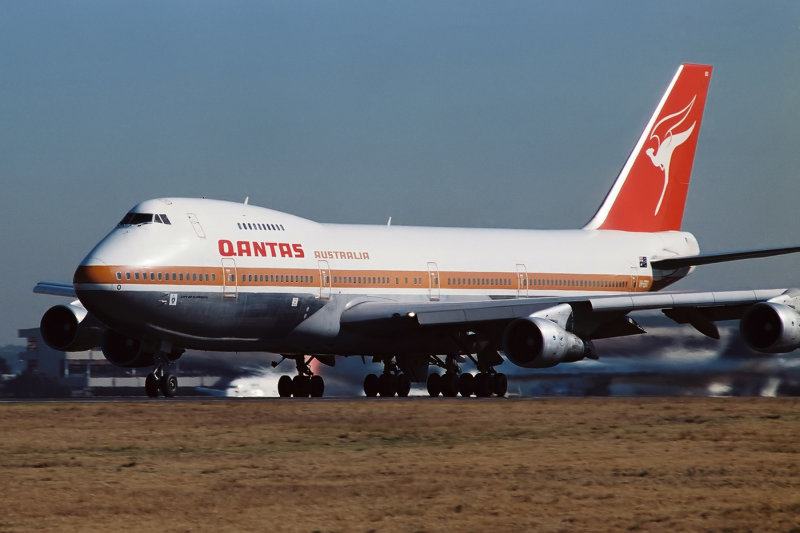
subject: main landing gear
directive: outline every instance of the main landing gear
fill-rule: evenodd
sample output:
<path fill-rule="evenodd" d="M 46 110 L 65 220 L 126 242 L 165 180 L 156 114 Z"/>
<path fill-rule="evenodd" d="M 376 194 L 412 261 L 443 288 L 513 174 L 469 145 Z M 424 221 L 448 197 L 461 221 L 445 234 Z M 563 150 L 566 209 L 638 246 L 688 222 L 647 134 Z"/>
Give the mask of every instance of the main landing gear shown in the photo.
<path fill-rule="evenodd" d="M 299 356 L 295 358 L 298 375 L 293 377 L 286 375 L 281 376 L 278 383 L 278 392 L 280 397 L 322 397 L 324 393 L 324 381 L 321 375 L 314 375 L 309 365 L 314 358 L 310 356 L 307 360 L 304 356 Z M 281 363 L 273 363 L 274 367 Z"/>
<path fill-rule="evenodd" d="M 378 395 L 382 397 L 392 397 L 396 395 L 399 397 L 407 397 L 411 388 L 411 378 L 404 373 L 400 371 L 395 362 L 391 358 L 383 361 L 384 369 L 381 375 L 370 374 L 366 376 L 363 386 L 366 397 L 374 397 Z"/>
<path fill-rule="evenodd" d="M 489 397 L 493 395 L 500 397 L 505 396 L 507 389 L 507 378 L 505 374 L 496 372 L 491 366 L 478 364 L 478 373 L 474 375 L 460 370 L 456 356 L 448 355 L 444 363 L 437 357 L 433 359 L 435 363 L 446 370 L 444 374 L 433 373 L 429 375 L 427 382 L 427 389 L 430 396 L 435 397 L 441 395 L 447 397 L 455 397 L 460 394 L 463 398 L 474 395 L 478 397 Z"/>

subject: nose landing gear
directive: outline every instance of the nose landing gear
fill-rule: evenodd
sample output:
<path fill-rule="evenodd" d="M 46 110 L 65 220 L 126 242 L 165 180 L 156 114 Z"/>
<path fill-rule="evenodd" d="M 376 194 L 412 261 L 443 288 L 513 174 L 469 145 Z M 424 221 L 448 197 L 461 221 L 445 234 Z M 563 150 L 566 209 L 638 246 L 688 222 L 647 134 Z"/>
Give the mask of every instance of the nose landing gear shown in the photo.
<path fill-rule="evenodd" d="M 154 358 L 157 364 L 153 371 L 145 377 L 145 390 L 148 397 L 154 398 L 158 397 L 159 393 L 168 398 L 174 397 L 177 393 L 178 385 L 177 377 L 170 371 L 174 363 L 183 353 L 181 349 L 180 351 L 160 352 L 155 354 Z"/>

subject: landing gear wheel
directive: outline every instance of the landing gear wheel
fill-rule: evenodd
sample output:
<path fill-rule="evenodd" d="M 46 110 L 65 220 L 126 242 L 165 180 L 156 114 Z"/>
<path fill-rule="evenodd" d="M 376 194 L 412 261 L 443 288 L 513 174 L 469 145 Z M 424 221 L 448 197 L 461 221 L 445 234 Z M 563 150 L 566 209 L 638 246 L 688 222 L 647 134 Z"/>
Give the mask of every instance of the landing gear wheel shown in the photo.
<path fill-rule="evenodd" d="M 427 388 L 428 392 L 431 397 L 436 397 L 440 394 L 441 390 L 441 375 L 434 373 L 428 376 L 427 383 Z"/>
<path fill-rule="evenodd" d="M 446 372 L 441 378 L 441 391 L 443 396 L 448 397 L 455 397 L 458 392 L 458 377 L 455 373 Z"/>
<path fill-rule="evenodd" d="M 159 384 L 161 391 L 165 397 L 174 397 L 176 393 L 178 386 L 178 382 L 176 376 L 172 374 L 168 374 L 162 377 Z"/>
<path fill-rule="evenodd" d="M 145 389 L 148 397 L 154 398 L 158 397 L 159 393 L 159 381 L 156 375 L 151 373 L 146 376 L 145 383 Z"/>
<path fill-rule="evenodd" d="M 469 397 L 473 394 L 474 390 L 474 376 L 468 373 L 464 373 L 459 376 L 459 392 L 462 397 Z"/>
<path fill-rule="evenodd" d="M 481 397 L 488 397 L 492 395 L 493 389 L 493 383 L 492 376 L 487 373 L 481 373 L 475 376 L 474 388 L 476 396 Z"/>
<path fill-rule="evenodd" d="M 398 397 L 408 397 L 411 387 L 411 378 L 405 374 L 400 374 L 398 377 L 398 384 L 397 393 Z"/>
<path fill-rule="evenodd" d="M 502 397 L 506 395 L 508 383 L 506 375 L 502 373 L 498 373 L 494 375 L 494 392 L 498 397 Z"/>
<path fill-rule="evenodd" d="M 323 376 L 315 375 L 310 378 L 310 393 L 311 397 L 322 397 L 324 393 L 324 381 L 322 377 Z"/>
<path fill-rule="evenodd" d="M 294 398 L 304 397 L 308 397 L 310 392 L 310 382 L 307 376 L 297 375 L 292 380 L 292 389 Z"/>
<path fill-rule="evenodd" d="M 292 394 L 292 390 L 293 386 L 291 377 L 287 375 L 282 375 L 278 382 L 278 393 L 280 397 L 290 397 Z"/>
<path fill-rule="evenodd" d="M 390 374 L 382 374 L 378 379 L 379 388 L 379 392 L 382 397 L 392 397 L 396 394 L 398 387 L 397 380 L 397 376 Z"/>
<path fill-rule="evenodd" d="M 365 379 L 363 386 L 365 395 L 368 397 L 374 397 L 378 395 L 379 389 L 379 379 L 377 375 L 373 374 L 368 374 Z"/>

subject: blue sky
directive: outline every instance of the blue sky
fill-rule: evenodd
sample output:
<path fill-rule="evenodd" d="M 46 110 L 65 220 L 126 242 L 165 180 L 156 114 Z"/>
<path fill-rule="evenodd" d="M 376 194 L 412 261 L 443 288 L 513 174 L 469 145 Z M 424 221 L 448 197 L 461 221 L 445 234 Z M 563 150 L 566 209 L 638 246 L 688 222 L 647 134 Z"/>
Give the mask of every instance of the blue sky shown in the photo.
<path fill-rule="evenodd" d="M 10 2 L 0 1 L 0 232 L 2 301 L 0 305 L 0 344 L 17 343 L 17 329 L 36 326 L 43 311 L 62 300 L 30 293 L 38 280 L 70 280 L 75 266 L 132 205 L 150 197 L 203 196 L 251 202 L 325 222 L 383 223 L 392 215 L 394 224 L 539 228 L 578 228 L 592 216 L 680 62 L 701 62 L 715 65 L 683 224 L 708 252 L 799 243 L 797 205 L 800 192 L 800 3 L 723 1 L 613 2 Z M 785 257 L 702 268 L 677 288 L 691 289 L 800 286 L 800 257 Z"/>

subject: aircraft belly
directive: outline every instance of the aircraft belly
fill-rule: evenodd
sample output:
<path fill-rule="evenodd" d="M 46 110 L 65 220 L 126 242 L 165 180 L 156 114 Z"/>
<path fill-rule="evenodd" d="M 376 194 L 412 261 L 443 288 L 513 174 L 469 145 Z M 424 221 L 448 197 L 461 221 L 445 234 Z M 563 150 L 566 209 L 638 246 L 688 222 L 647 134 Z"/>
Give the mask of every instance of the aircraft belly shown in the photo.
<path fill-rule="evenodd" d="M 185 348 L 224 350 L 267 350 L 276 345 L 301 322 L 320 307 L 318 299 L 310 294 L 239 293 L 236 298 L 225 298 L 220 294 L 201 292 L 166 293 L 159 291 L 79 291 L 79 297 L 86 308 L 107 326 L 122 333 L 136 337 L 166 339 Z"/>

